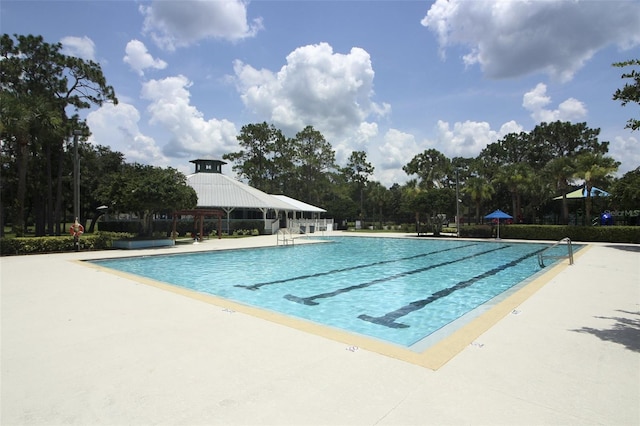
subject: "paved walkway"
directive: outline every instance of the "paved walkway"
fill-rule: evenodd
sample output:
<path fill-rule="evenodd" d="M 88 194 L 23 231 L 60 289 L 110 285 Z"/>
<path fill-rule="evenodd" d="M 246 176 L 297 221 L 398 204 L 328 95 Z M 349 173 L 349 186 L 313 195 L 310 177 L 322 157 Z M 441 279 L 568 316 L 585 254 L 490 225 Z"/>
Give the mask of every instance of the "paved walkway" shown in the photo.
<path fill-rule="evenodd" d="M 76 260 L 124 254 L 120 252 L 72 253 L 1 258 L 1 389 L 0 424 L 165 425 L 358 425 L 477 424 L 640 425 L 640 252 L 638 246 L 593 245 L 576 258 L 576 265 L 555 269 L 544 286 L 436 371 L 363 349 L 353 350 L 346 344 L 241 313 L 80 264 Z M 157 253 L 275 244 L 275 236 L 230 240 L 208 240 L 202 244 L 152 250 Z"/>

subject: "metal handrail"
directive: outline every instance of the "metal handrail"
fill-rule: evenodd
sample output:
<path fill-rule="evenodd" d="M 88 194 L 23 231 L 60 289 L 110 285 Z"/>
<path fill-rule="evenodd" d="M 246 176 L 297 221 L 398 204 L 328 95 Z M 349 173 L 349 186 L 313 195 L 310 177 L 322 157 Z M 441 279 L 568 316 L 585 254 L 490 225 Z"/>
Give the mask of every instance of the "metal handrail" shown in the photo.
<path fill-rule="evenodd" d="M 289 245 L 289 243 L 293 245 L 294 243 L 294 239 L 291 232 L 288 228 L 282 228 L 278 230 L 277 235 L 277 245 L 280 245 L 280 242 L 282 242 L 282 245 Z M 287 236 L 288 233 L 288 238 Z"/>
<path fill-rule="evenodd" d="M 569 237 L 565 237 L 546 249 L 538 253 L 538 260 L 539 266 L 543 268 L 545 267 L 544 262 L 544 258 L 562 259 L 569 258 L 569 265 L 573 265 L 574 262 L 573 257 L 573 252 L 571 239 Z M 563 242 L 567 242 L 568 253 L 566 256 L 544 255 L 545 252 L 554 248 Z"/>

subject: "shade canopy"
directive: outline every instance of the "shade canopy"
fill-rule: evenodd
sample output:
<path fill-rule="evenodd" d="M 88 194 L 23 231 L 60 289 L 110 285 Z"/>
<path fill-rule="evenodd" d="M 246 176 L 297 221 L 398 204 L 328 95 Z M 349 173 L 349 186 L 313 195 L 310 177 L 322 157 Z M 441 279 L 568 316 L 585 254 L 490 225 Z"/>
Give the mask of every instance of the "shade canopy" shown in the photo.
<path fill-rule="evenodd" d="M 493 212 L 485 216 L 486 219 L 512 219 L 514 218 L 510 215 L 504 212 L 499 209 L 498 209 Z"/>
<path fill-rule="evenodd" d="M 567 199 L 581 199 L 587 197 L 587 191 L 585 187 L 583 187 L 569 193 L 565 195 Z M 596 187 L 592 187 L 590 193 L 590 197 L 606 197 L 610 196 L 610 193 Z M 553 198 L 553 200 L 560 200 L 564 197 L 560 196 Z"/>

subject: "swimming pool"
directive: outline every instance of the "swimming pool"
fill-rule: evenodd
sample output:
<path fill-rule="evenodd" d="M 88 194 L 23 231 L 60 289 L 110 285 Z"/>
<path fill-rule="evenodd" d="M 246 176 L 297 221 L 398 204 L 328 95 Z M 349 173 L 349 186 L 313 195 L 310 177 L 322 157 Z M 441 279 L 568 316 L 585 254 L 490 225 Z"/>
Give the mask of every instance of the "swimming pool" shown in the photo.
<path fill-rule="evenodd" d="M 404 238 L 330 237 L 321 244 L 304 244 L 292 246 L 216 251 L 186 254 L 138 257 L 92 261 L 101 266 L 138 275 L 185 288 L 363 335 L 409 348 L 420 348 L 420 343 L 439 330 L 499 299 L 540 272 L 536 255 L 550 245 L 534 243 L 489 242 Z"/>

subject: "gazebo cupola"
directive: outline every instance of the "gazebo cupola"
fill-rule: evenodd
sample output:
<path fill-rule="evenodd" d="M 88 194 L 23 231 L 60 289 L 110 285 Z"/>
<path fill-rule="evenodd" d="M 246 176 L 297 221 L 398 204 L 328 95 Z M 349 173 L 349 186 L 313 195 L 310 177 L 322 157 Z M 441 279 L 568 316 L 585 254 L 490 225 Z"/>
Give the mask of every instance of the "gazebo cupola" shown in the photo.
<path fill-rule="evenodd" d="M 221 174 L 222 165 L 227 164 L 226 162 L 220 160 L 208 159 L 198 159 L 194 160 L 189 161 L 195 164 L 195 173 L 216 173 Z"/>

